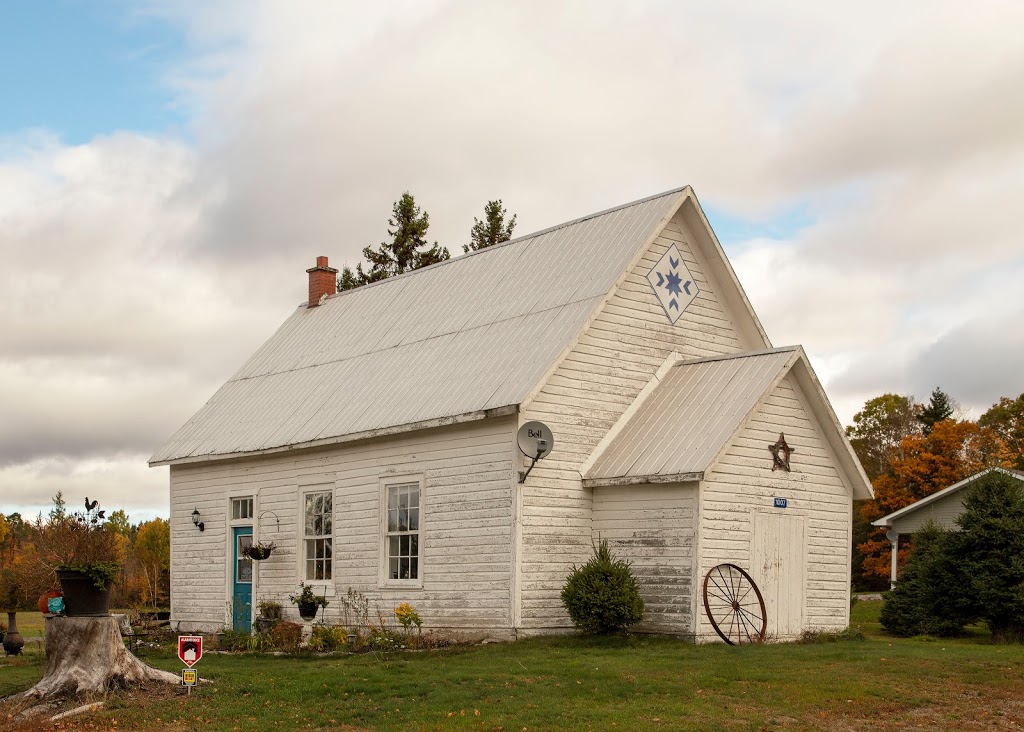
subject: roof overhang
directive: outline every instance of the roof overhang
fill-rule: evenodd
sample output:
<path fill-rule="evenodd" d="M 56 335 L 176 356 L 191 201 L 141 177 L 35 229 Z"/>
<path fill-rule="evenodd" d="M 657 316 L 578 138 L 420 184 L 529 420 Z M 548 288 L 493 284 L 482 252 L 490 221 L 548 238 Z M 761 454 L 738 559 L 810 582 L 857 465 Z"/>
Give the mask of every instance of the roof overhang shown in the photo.
<path fill-rule="evenodd" d="M 358 441 L 465 423 L 491 418 L 513 415 L 519 413 L 519 404 L 514 404 L 491 409 L 475 411 L 452 416 L 427 420 L 300 443 L 252 451 L 189 456 L 175 459 L 150 461 L 148 466 L 179 465 L 209 462 L 279 454 L 301 450 L 324 447 Z"/>

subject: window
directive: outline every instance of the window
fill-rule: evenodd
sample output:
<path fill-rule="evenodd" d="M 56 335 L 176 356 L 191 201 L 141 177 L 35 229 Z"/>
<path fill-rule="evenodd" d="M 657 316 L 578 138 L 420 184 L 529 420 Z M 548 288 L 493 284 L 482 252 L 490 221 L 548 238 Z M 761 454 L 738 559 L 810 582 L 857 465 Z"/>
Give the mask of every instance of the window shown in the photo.
<path fill-rule="evenodd" d="M 385 544 L 386 564 L 385 569 L 387 581 L 419 580 L 420 538 L 420 486 L 418 482 L 390 485 L 386 485 L 387 516 L 386 521 Z"/>
<path fill-rule="evenodd" d="M 232 499 L 232 520 L 238 520 L 251 519 L 253 515 L 253 500 L 250 496 L 249 498 Z"/>
<path fill-rule="evenodd" d="M 305 525 L 304 535 L 305 551 L 305 580 L 330 580 L 332 576 L 332 556 L 333 500 L 331 491 L 306 493 L 304 505 Z"/>

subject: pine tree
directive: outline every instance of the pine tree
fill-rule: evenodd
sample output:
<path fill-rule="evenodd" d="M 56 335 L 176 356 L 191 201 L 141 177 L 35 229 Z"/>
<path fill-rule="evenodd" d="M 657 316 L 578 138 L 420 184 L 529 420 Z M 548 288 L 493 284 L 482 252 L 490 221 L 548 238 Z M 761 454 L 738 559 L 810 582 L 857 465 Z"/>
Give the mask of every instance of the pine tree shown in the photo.
<path fill-rule="evenodd" d="M 484 211 L 485 217 L 482 221 L 474 218 L 474 223 L 471 229 L 471 243 L 463 246 L 464 253 L 475 251 L 510 240 L 516 224 L 517 215 L 513 215 L 506 223 L 507 210 L 502 206 L 502 201 L 500 199 L 489 201 L 486 205 Z"/>
<path fill-rule="evenodd" d="M 952 416 L 954 412 L 954 406 L 949 396 L 938 387 L 933 390 L 928 404 L 923 407 L 917 417 L 922 426 L 922 430 L 925 435 L 929 435 L 935 424 Z"/>
<path fill-rule="evenodd" d="M 354 271 L 348 267 L 344 268 L 337 284 L 339 290 L 348 290 L 449 259 L 449 251 L 435 242 L 432 246 L 427 243 L 426 235 L 429 225 L 429 216 L 417 206 L 413 196 L 407 191 L 394 203 L 392 217 L 388 220 L 390 241 L 381 243 L 376 250 L 369 246 L 363 248 L 363 255 L 369 266 L 366 271 L 360 262 Z"/>

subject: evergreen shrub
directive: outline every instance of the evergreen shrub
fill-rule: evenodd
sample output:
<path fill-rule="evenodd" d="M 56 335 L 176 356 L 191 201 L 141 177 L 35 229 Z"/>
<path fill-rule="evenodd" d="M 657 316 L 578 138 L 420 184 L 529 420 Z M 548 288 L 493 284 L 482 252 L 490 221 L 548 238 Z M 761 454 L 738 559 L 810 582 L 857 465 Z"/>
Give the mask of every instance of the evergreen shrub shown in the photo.
<path fill-rule="evenodd" d="M 561 592 L 561 599 L 571 619 L 578 629 L 586 633 L 598 634 L 615 632 L 637 623 L 643 618 L 644 604 L 629 563 L 614 558 L 606 541 L 602 540 L 594 549 L 594 556 L 581 567 L 573 567 Z"/>

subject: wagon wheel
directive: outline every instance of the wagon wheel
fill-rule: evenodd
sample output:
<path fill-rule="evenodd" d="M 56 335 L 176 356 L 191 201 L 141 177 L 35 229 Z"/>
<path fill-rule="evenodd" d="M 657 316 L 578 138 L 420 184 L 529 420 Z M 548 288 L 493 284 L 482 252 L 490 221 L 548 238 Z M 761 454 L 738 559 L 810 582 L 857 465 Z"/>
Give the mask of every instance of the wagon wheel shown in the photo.
<path fill-rule="evenodd" d="M 731 564 L 721 564 L 712 568 L 705 577 L 703 587 L 703 597 L 706 613 L 717 634 L 729 645 L 764 642 L 766 629 L 766 612 L 763 598 L 752 578 L 738 566 Z"/>

